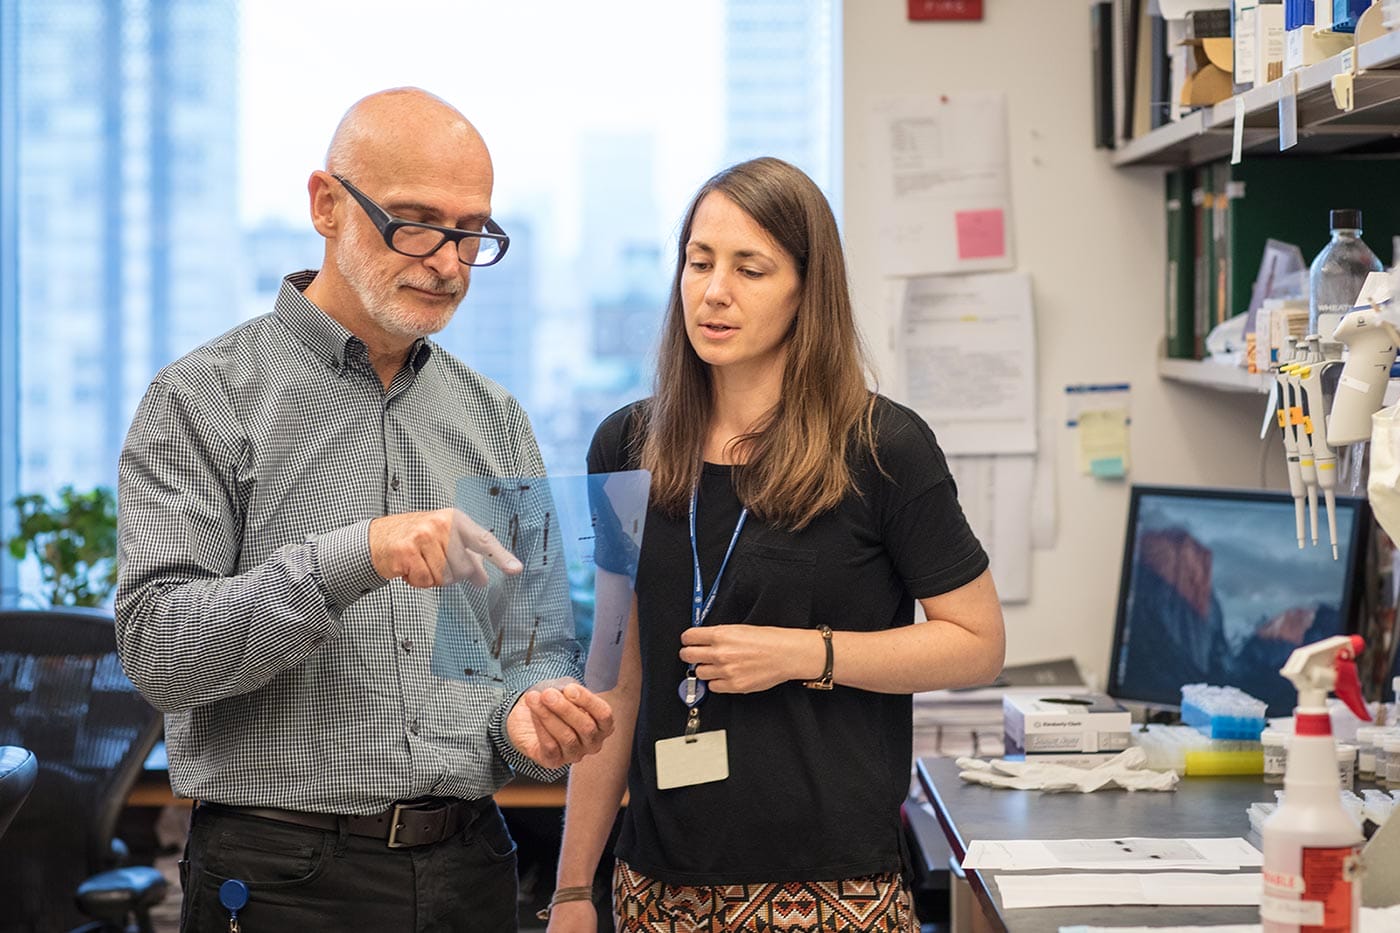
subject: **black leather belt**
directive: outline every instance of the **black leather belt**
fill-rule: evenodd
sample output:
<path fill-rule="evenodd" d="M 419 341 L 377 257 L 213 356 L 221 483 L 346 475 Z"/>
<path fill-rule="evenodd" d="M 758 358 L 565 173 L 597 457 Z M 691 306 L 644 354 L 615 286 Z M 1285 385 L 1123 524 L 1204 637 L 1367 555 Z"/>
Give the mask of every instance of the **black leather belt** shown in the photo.
<path fill-rule="evenodd" d="M 400 802 L 377 814 L 344 816 L 332 814 L 261 807 L 234 806 L 201 802 L 200 808 L 233 815 L 246 816 L 286 823 L 324 831 L 338 831 L 343 819 L 350 834 L 384 840 L 388 848 L 403 848 L 434 844 L 455 835 L 472 822 L 481 813 L 494 806 L 494 800 L 490 797 L 471 800 L 430 798 Z"/>

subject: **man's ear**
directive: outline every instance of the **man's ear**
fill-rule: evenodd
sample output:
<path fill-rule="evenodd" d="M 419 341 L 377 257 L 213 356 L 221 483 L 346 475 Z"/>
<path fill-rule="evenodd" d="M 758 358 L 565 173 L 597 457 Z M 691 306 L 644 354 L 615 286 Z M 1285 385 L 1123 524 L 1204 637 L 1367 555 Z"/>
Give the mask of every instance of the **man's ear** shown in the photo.
<path fill-rule="evenodd" d="M 311 220 L 314 227 L 323 237 L 332 238 L 336 235 L 337 223 L 335 212 L 337 200 L 333 195 L 333 187 L 337 184 L 332 176 L 326 172 L 318 170 L 312 173 L 307 182 Z"/>

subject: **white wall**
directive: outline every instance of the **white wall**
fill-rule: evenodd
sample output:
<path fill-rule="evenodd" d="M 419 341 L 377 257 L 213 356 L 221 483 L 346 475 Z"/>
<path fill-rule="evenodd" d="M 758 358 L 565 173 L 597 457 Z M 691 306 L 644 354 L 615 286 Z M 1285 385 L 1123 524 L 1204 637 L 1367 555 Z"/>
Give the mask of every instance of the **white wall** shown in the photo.
<path fill-rule="evenodd" d="M 1266 397 L 1220 393 L 1159 380 L 1154 363 L 1163 332 L 1164 230 L 1161 169 L 1113 169 L 1106 153 L 1092 148 L 1089 16 L 1085 0 L 986 0 L 984 21 L 972 23 L 907 22 L 905 0 L 844 0 L 845 233 L 858 312 L 886 391 L 898 395 L 877 251 L 873 188 L 864 144 L 870 103 L 889 94 L 998 90 L 1007 94 L 1013 208 L 1011 221 L 1018 269 L 1032 278 L 1038 338 L 1039 412 L 1054 421 L 1053 435 L 1040 438 L 1041 449 L 1055 460 L 1058 536 L 1054 549 L 1034 553 L 1030 603 L 1006 607 L 1009 663 L 1072 655 L 1101 686 L 1106 675 L 1122 552 L 1128 485 L 1078 474 L 1072 432 L 1064 428 L 1063 388 L 1067 383 L 1125 381 L 1132 383 L 1131 482 L 1258 487 L 1262 462 L 1271 488 L 1283 485 L 1282 454 L 1275 440 L 1264 461 L 1258 436 Z"/>

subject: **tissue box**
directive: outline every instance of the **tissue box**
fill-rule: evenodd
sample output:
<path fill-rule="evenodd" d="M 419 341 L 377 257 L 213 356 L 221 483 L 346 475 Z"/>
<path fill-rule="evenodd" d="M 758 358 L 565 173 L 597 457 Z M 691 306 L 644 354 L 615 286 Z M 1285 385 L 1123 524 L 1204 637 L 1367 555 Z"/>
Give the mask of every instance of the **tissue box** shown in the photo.
<path fill-rule="evenodd" d="M 1007 694 L 1003 699 L 1004 741 L 1006 755 L 1027 755 L 1081 753 L 1096 754 L 1122 751 L 1130 746 L 1131 712 L 1103 694 L 1049 695 L 1033 694 Z"/>

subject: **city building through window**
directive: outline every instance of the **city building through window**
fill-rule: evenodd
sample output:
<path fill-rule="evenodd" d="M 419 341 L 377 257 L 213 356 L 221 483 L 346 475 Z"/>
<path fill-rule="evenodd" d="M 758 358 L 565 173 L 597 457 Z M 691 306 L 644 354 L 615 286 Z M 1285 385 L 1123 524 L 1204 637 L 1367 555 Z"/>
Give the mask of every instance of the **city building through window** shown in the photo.
<path fill-rule="evenodd" d="M 468 0 L 400 0 L 371 20 L 321 0 L 0 0 L 0 538 L 13 532 L 15 495 L 115 483 L 117 457 L 134 408 L 159 367 L 272 305 L 283 275 L 321 264 L 321 242 L 309 223 L 306 185 L 343 110 L 366 92 L 405 84 L 427 88 L 460 108 L 482 131 L 496 163 L 493 215 L 512 237 L 505 261 L 473 272 L 470 293 L 437 342 L 514 393 L 530 413 L 551 473 L 581 473 L 590 435 L 603 416 L 650 390 L 654 338 L 665 307 L 680 215 L 696 186 L 725 165 L 757 155 L 775 155 L 803 167 L 839 205 L 839 4 L 831 0 L 610 0 L 521 4 Z M 0 600 L 22 601 L 37 571 L 3 556 Z"/>

